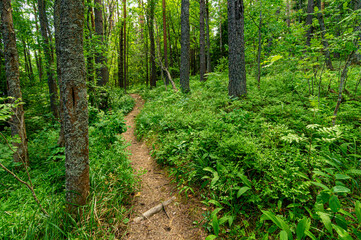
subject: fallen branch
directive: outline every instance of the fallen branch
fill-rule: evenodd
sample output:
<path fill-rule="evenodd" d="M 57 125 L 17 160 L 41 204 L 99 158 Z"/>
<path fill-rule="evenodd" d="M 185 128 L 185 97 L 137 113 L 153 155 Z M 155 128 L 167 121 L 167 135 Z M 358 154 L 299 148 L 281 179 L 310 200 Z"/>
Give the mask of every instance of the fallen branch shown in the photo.
<path fill-rule="evenodd" d="M 150 217 L 155 214 L 161 211 L 164 207 L 168 205 L 177 198 L 174 195 L 173 197 L 166 201 L 165 201 L 158 205 L 150 209 L 144 213 L 143 212 L 142 216 L 138 217 L 133 220 L 136 223 L 138 223 L 143 220 Z"/>

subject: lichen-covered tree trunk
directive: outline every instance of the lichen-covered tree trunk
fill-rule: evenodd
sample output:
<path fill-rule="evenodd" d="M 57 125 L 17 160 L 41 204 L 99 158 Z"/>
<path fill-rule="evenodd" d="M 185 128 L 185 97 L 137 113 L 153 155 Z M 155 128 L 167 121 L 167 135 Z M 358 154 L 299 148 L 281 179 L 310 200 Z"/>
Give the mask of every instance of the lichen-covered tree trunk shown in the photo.
<path fill-rule="evenodd" d="M 234 97 L 239 97 L 247 94 L 246 81 L 245 55 L 244 36 L 244 9 L 243 0 L 228 0 L 228 34 L 229 56 L 229 81 L 228 92 L 229 96 Z"/>
<path fill-rule="evenodd" d="M 205 15 L 205 0 L 201 0 L 199 1 L 200 5 L 200 29 L 200 36 L 199 40 L 200 48 L 200 81 L 205 81 L 204 74 L 205 76 L 206 66 L 205 45 L 205 21 L 204 23 Z"/>
<path fill-rule="evenodd" d="M 307 27 L 306 36 L 306 45 L 310 46 L 311 44 L 312 33 L 313 31 L 312 22 L 314 10 L 314 0 L 308 0 L 307 12 L 306 23 L 306 29 Z"/>
<path fill-rule="evenodd" d="M 97 85 L 99 86 L 103 86 L 107 83 L 109 79 L 109 75 L 108 70 L 106 63 L 107 63 L 106 57 L 105 57 L 103 52 L 104 46 L 104 36 L 103 21 L 103 17 L 102 13 L 103 5 L 102 0 L 94 0 L 95 6 L 94 12 L 95 14 L 95 31 L 98 36 L 100 40 L 101 48 L 100 53 L 99 50 L 96 54 L 96 59 L 95 57 L 96 64 L 100 66 L 97 70 Z"/>
<path fill-rule="evenodd" d="M 48 29 L 48 22 L 46 14 L 46 4 L 45 0 L 38 0 L 38 9 L 40 24 L 40 28 L 43 41 L 43 46 L 45 57 L 46 68 L 50 99 L 50 106 L 53 113 L 56 118 L 60 117 L 59 116 L 58 99 L 59 99 L 58 94 L 58 87 L 55 78 L 53 69 L 54 61 L 52 54 L 51 43 L 49 38 Z"/>
<path fill-rule="evenodd" d="M 22 101 L 22 96 L 20 87 L 19 70 L 19 58 L 16 46 L 16 38 L 13 23 L 11 0 L 0 0 L 1 21 L 2 25 L 1 27 L 4 45 L 5 65 L 5 69 L 8 88 L 8 96 L 14 98 L 10 101 L 13 103 L 18 101 Z M 22 162 L 27 165 L 28 161 L 28 152 L 26 130 L 25 125 L 23 105 L 17 105 L 13 110 L 14 113 L 11 118 L 11 133 L 13 137 L 18 136 L 21 141 L 15 141 L 12 143 L 15 148 L 16 146 L 16 151 L 13 155 L 14 162 Z"/>
<path fill-rule="evenodd" d="M 188 92 L 190 91 L 189 82 L 189 75 L 190 65 L 189 60 L 190 36 L 189 15 L 189 0 L 182 0 L 181 3 L 181 54 L 180 75 L 180 82 L 181 88 L 183 92 Z"/>
<path fill-rule="evenodd" d="M 62 94 L 64 111 L 63 114 L 63 120 L 65 136 L 65 143 L 66 189 L 66 199 L 69 204 L 69 208 L 70 212 L 75 212 L 76 206 L 85 204 L 89 191 L 89 149 L 88 126 L 88 107 L 86 85 L 86 78 L 85 63 L 83 49 L 84 5 L 82 1 L 76 0 L 60 0 L 60 5 L 59 14 L 60 18 L 59 31 L 59 46 L 61 50 L 59 53 L 59 63 L 61 70 L 61 85 L 60 89 Z"/>

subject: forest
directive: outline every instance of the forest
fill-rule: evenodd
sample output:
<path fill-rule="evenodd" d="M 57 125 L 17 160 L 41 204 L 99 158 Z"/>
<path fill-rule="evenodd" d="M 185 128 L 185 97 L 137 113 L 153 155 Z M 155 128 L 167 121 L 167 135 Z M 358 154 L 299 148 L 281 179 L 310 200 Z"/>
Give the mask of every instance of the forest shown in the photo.
<path fill-rule="evenodd" d="M 361 54 L 361 0 L 70 0 L 0 0 L 0 239 L 282 239 L 340 239 L 344 240 L 361 239 Z"/>

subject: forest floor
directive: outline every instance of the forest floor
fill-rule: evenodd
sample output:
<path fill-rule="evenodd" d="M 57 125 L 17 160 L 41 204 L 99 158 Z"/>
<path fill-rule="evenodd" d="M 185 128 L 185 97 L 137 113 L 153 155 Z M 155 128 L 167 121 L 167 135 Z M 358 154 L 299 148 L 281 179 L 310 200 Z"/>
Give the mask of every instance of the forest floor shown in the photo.
<path fill-rule="evenodd" d="M 134 133 L 135 127 L 135 118 L 140 112 L 144 104 L 144 102 L 140 96 L 136 94 L 130 94 L 136 100 L 136 104 L 134 108 L 125 118 L 128 129 L 123 135 L 125 139 L 130 145 L 127 150 L 131 153 L 130 160 L 135 173 L 140 174 L 141 182 L 140 192 L 136 193 L 133 202 L 133 208 L 128 229 L 124 239 L 140 240 L 145 239 L 153 239 L 172 240 L 185 239 L 190 240 L 205 239 L 206 234 L 203 228 L 193 224 L 194 221 L 200 222 L 202 219 L 202 206 L 198 200 L 192 196 L 184 199 L 178 195 L 178 191 L 175 185 L 167 175 L 165 170 L 161 168 L 151 156 L 145 143 L 138 141 Z M 161 203 L 169 199 L 176 195 L 176 200 L 164 207 L 165 211 L 162 211 L 138 223 L 133 222 L 134 218 L 139 216 L 143 213 Z"/>

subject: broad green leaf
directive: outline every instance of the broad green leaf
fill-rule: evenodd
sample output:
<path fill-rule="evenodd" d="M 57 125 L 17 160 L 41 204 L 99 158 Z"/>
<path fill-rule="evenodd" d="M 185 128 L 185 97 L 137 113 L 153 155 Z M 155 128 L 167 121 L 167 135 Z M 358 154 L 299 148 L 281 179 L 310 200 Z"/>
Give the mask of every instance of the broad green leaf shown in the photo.
<path fill-rule="evenodd" d="M 298 240 L 302 240 L 305 235 L 305 233 L 308 229 L 309 231 L 310 223 L 310 222 L 308 218 L 304 217 L 302 220 L 301 219 L 297 225 L 296 232 L 297 238 Z"/>
<path fill-rule="evenodd" d="M 238 198 L 250 189 L 249 187 L 243 187 L 241 188 L 240 188 L 237 194 L 237 198 Z"/>
<path fill-rule="evenodd" d="M 210 167 L 203 168 L 204 171 L 207 171 L 212 173 L 216 171 Z"/>
<path fill-rule="evenodd" d="M 323 212 L 317 212 L 317 213 L 320 217 L 325 227 L 330 233 L 332 236 L 332 229 L 331 220 L 328 214 Z"/>
<path fill-rule="evenodd" d="M 332 226 L 336 231 L 338 234 L 340 238 L 340 239 L 345 240 L 353 240 L 353 239 L 349 234 L 349 233 L 342 228 L 336 225 L 332 224 Z"/>
<path fill-rule="evenodd" d="M 264 215 L 281 229 L 285 231 L 286 231 L 287 234 L 289 239 L 292 239 L 293 237 L 290 229 L 286 222 L 282 219 L 271 212 L 267 211 L 262 211 Z"/>
<path fill-rule="evenodd" d="M 214 235 L 210 235 L 208 236 L 207 236 L 205 240 L 213 240 L 217 238 L 218 237 Z"/>
<path fill-rule="evenodd" d="M 280 233 L 280 240 L 288 240 L 288 236 L 286 231 L 282 230 Z"/>
<path fill-rule="evenodd" d="M 328 187 L 321 183 L 317 182 L 310 182 L 316 186 L 323 188 L 325 190 L 329 191 L 330 189 Z"/>
<path fill-rule="evenodd" d="M 352 178 L 351 177 L 347 175 L 341 174 L 336 174 L 335 177 L 337 180 L 344 180 Z"/>
<path fill-rule="evenodd" d="M 218 236 L 219 234 L 219 223 L 217 217 L 216 213 L 215 215 L 214 213 L 212 221 L 212 225 L 215 235 Z"/>
<path fill-rule="evenodd" d="M 217 181 L 219 180 L 219 176 L 217 172 L 213 172 L 214 176 L 211 182 L 211 186 L 214 186 Z"/>
<path fill-rule="evenodd" d="M 332 188 L 332 191 L 335 193 L 346 193 L 350 192 L 350 189 L 346 187 L 342 186 L 336 186 Z"/>
<path fill-rule="evenodd" d="M 314 171 L 313 171 L 315 175 L 319 175 L 327 178 L 330 178 L 330 175 L 321 171 L 317 170 L 316 170 Z"/>
<path fill-rule="evenodd" d="M 305 234 L 313 240 L 316 240 L 316 237 L 308 230 L 304 232 L 306 233 Z"/>
<path fill-rule="evenodd" d="M 332 211 L 336 213 L 340 209 L 341 205 L 338 198 L 336 198 L 338 197 L 334 195 L 332 196 L 331 196 L 329 201 L 329 205 Z"/>

